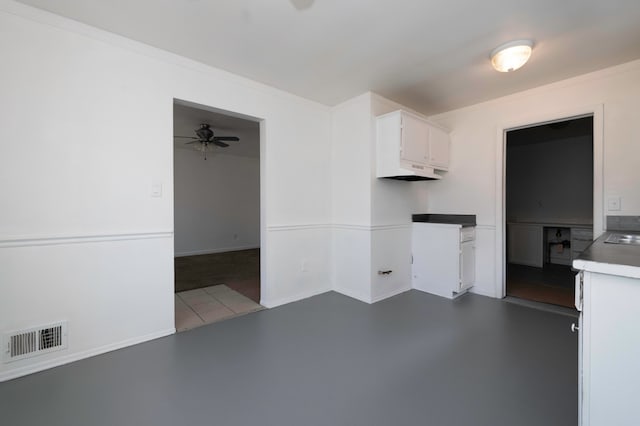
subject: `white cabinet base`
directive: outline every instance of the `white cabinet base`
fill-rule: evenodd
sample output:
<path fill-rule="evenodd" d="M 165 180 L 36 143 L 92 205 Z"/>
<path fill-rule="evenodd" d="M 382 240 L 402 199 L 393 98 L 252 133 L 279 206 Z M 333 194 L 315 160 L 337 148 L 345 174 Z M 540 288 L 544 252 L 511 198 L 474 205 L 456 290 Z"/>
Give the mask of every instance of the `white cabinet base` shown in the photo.
<path fill-rule="evenodd" d="M 472 230 L 474 240 L 461 242 L 461 225 L 425 223 L 413 223 L 412 240 L 412 254 L 413 258 L 412 271 L 412 288 L 451 299 L 458 297 L 468 291 L 473 285 L 475 278 L 475 229 Z"/>
<path fill-rule="evenodd" d="M 543 267 L 543 225 L 507 223 L 508 237 L 507 247 L 508 253 L 508 259 L 509 263 L 538 267 Z"/>
<path fill-rule="evenodd" d="M 580 417 L 582 426 L 638 426 L 638 401 L 640 378 L 640 320 L 638 314 L 640 303 L 640 279 L 588 272 L 584 272 L 583 301 L 583 315 L 581 323 L 581 384 L 582 396 Z"/>

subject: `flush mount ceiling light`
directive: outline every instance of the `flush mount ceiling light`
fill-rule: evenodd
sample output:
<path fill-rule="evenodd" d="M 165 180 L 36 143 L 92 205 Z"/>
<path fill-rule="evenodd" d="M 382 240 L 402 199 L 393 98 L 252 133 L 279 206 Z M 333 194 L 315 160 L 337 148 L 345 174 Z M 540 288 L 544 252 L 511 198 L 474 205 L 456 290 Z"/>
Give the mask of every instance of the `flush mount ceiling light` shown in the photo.
<path fill-rule="evenodd" d="M 495 69 L 500 72 L 509 72 L 517 70 L 527 62 L 531 55 L 533 43 L 531 40 L 516 40 L 502 45 L 496 48 L 491 54 L 491 62 L 494 68 Z"/>

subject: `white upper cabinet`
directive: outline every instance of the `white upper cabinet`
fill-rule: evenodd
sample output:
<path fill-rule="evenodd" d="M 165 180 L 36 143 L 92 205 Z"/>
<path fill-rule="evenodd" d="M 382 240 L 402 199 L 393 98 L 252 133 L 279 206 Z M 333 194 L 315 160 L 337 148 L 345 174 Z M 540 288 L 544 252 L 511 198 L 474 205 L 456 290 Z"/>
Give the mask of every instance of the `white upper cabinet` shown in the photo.
<path fill-rule="evenodd" d="M 376 147 L 377 177 L 382 177 L 409 180 L 440 179 L 441 177 L 434 170 L 447 170 L 449 165 L 449 136 L 447 132 L 418 116 L 401 110 L 399 110 L 377 117 Z"/>
<path fill-rule="evenodd" d="M 401 134 L 400 159 L 415 164 L 419 164 L 428 165 L 428 144 L 424 142 L 429 140 L 429 130 L 423 121 L 413 116 L 406 114 L 401 114 Z"/>
<path fill-rule="evenodd" d="M 441 129 L 433 126 L 429 126 L 428 147 L 428 163 L 437 170 L 448 170 L 449 164 L 449 135 Z"/>

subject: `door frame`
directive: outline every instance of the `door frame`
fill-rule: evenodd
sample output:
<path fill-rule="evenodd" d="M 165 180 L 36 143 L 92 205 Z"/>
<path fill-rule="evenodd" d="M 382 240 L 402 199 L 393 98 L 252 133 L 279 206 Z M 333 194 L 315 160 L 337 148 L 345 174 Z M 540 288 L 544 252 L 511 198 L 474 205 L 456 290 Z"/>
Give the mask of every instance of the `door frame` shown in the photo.
<path fill-rule="evenodd" d="M 266 227 L 266 161 L 266 120 L 261 118 L 234 111 L 202 104 L 174 97 L 172 101 L 172 115 L 173 113 L 173 105 L 180 105 L 226 115 L 255 122 L 259 124 L 259 150 L 260 154 L 259 163 L 259 183 L 260 193 L 259 197 L 260 209 L 259 227 L 260 233 L 260 303 L 264 306 L 263 301 L 268 299 L 267 298 L 269 288 L 267 280 L 267 251 L 268 245 Z M 171 147 L 171 181 L 173 185 L 175 181 L 174 160 L 174 146 L 172 142 Z M 175 196 L 172 196 L 171 204 L 172 208 L 172 233 L 175 239 L 175 220 L 174 216 L 175 208 Z M 173 255 L 175 257 L 175 240 L 173 245 Z M 172 119 L 172 141 L 174 132 Z"/>
<path fill-rule="evenodd" d="M 506 154 L 507 132 L 514 130 L 589 116 L 593 116 L 593 229 L 594 239 L 604 232 L 605 217 L 604 204 L 604 165 L 603 161 L 604 141 L 604 104 L 597 104 L 541 113 L 537 112 L 512 121 L 499 124 L 497 129 L 496 148 L 496 199 L 495 210 L 496 214 L 495 265 L 496 286 L 495 293 L 499 298 L 504 298 L 506 294 L 506 192 Z"/>

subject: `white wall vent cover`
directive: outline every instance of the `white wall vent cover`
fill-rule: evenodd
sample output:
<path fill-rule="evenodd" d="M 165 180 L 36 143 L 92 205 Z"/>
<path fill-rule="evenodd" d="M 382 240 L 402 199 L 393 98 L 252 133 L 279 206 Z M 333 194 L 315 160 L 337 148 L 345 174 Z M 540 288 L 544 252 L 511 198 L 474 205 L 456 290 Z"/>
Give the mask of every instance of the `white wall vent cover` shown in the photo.
<path fill-rule="evenodd" d="M 9 362 L 31 357 L 67 348 L 67 323 L 64 321 L 39 327 L 31 328 L 3 334 L 2 344 L 3 352 L 3 362 Z"/>

